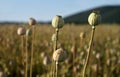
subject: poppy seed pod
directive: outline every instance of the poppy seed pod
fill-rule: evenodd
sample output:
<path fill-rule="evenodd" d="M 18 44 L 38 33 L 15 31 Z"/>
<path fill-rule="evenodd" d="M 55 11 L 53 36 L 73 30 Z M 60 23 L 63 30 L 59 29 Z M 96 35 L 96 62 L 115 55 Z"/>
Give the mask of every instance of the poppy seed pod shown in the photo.
<path fill-rule="evenodd" d="M 66 58 L 66 51 L 65 51 L 61 48 L 59 49 L 57 49 L 53 54 L 53 60 L 57 62 L 61 62 L 65 60 Z"/>
<path fill-rule="evenodd" d="M 36 24 L 36 20 L 33 18 L 29 18 L 29 22 L 28 20 L 29 25 L 35 25 Z"/>
<path fill-rule="evenodd" d="M 100 24 L 101 20 L 101 14 L 100 16 L 99 11 L 94 11 L 89 15 L 88 20 L 89 24 L 93 26 L 95 26 L 99 24 Z"/>
<path fill-rule="evenodd" d="M 32 30 L 31 29 L 27 29 L 26 32 L 26 36 L 28 36 L 32 35 Z"/>
<path fill-rule="evenodd" d="M 19 35 L 25 35 L 26 31 L 27 30 L 23 27 L 19 27 L 21 28 L 18 28 L 17 33 Z"/>
<path fill-rule="evenodd" d="M 64 20 L 63 20 L 62 16 L 56 15 L 52 20 L 52 26 L 55 28 L 62 28 L 64 24 Z"/>

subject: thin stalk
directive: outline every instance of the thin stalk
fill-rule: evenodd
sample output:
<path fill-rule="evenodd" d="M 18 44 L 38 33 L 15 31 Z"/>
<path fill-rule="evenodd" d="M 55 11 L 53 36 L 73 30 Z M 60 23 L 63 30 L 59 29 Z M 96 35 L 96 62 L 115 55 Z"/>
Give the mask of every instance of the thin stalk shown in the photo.
<path fill-rule="evenodd" d="M 58 77 L 58 68 L 59 62 L 56 62 L 56 77 Z"/>
<path fill-rule="evenodd" d="M 59 29 L 57 28 L 55 31 L 56 38 L 54 42 L 54 51 L 57 50 L 57 46 L 58 36 Z M 52 77 L 55 77 L 55 73 L 57 70 L 56 69 L 56 65 L 54 61 L 53 60 L 53 65 L 54 65 L 53 69 L 53 73 Z"/>
<path fill-rule="evenodd" d="M 73 70 L 74 68 L 74 51 L 73 53 Z M 74 77 L 74 69 L 73 71 L 73 77 Z"/>
<path fill-rule="evenodd" d="M 21 45 L 22 49 L 21 54 L 22 64 L 24 69 L 24 73 L 25 73 L 25 69 L 24 60 L 24 55 L 25 57 L 24 52 L 24 36 L 22 34 L 21 39 Z M 25 76 L 25 75 L 24 74 L 24 76 Z"/>
<path fill-rule="evenodd" d="M 26 36 L 26 64 L 25 73 L 25 77 L 27 77 L 28 64 L 28 36 Z"/>
<path fill-rule="evenodd" d="M 57 50 L 57 46 L 58 36 L 59 29 L 57 28 L 55 32 L 56 36 L 54 47 L 54 51 Z"/>
<path fill-rule="evenodd" d="M 59 29 L 57 27 L 56 32 L 56 37 L 55 44 L 54 51 L 57 50 L 57 46 L 58 36 Z M 55 65 L 56 77 L 57 77 L 57 72 L 58 74 L 57 70 L 58 72 L 58 63 L 57 61 Z"/>
<path fill-rule="evenodd" d="M 30 70 L 30 77 L 32 77 L 32 68 L 33 62 L 33 58 L 34 46 L 35 34 L 35 27 L 33 25 L 33 29 L 32 38 L 32 46 L 31 57 Z"/>
<path fill-rule="evenodd" d="M 24 36 L 21 36 L 21 42 L 22 52 L 21 53 L 22 63 L 24 66 Z"/>
<path fill-rule="evenodd" d="M 58 36 L 59 29 L 57 28 L 55 31 L 55 33 L 56 37 L 54 38 L 56 38 L 54 42 L 54 48 L 53 46 L 54 51 L 57 50 L 57 46 Z M 52 59 L 52 65 L 51 66 L 52 70 L 51 68 L 52 72 L 52 77 L 55 77 L 56 67 L 56 61 L 55 63 Z M 52 68 L 52 66 L 53 66 L 53 67 Z"/>
<path fill-rule="evenodd" d="M 53 60 L 52 59 L 51 67 L 50 68 L 52 73 L 51 77 L 54 77 L 54 73 L 55 65 L 53 64 L 55 64 Z"/>
<path fill-rule="evenodd" d="M 92 32 L 90 41 L 89 45 L 88 52 L 86 59 L 85 65 L 84 65 L 82 77 L 85 77 L 86 68 L 87 68 L 90 56 L 90 54 L 92 46 L 94 35 L 95 30 L 95 26 L 92 26 Z"/>
<path fill-rule="evenodd" d="M 75 52 L 77 51 L 73 50 L 73 76 L 72 77 L 76 76 L 75 75 L 74 70 L 74 64 L 75 60 L 74 62 L 75 58 Z"/>

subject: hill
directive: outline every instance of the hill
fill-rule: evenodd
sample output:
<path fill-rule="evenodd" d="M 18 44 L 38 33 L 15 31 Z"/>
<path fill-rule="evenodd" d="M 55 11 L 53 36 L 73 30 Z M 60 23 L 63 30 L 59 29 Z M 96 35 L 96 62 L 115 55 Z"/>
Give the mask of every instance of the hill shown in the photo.
<path fill-rule="evenodd" d="M 80 24 L 81 22 L 81 24 L 89 22 L 87 20 L 90 13 L 94 10 L 99 10 L 102 17 L 102 23 L 120 23 L 120 5 L 115 5 L 117 6 L 104 6 L 95 8 L 81 12 L 79 12 L 75 14 L 65 17 L 64 19 L 66 23 L 73 23 Z"/>

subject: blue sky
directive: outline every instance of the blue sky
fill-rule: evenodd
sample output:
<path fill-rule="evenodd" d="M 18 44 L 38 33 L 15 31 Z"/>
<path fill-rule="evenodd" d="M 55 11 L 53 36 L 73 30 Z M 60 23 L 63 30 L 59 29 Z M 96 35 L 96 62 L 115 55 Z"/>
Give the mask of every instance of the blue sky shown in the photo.
<path fill-rule="evenodd" d="M 69 15 L 72 14 L 83 11 L 84 10 L 85 10 L 96 7 L 106 5 L 120 5 L 120 0 L 0 0 L 0 21 L 28 21 L 29 18 L 32 17 L 36 19 L 37 20 L 42 21 L 46 21 L 50 20 L 56 15 L 62 15 L 64 17 Z"/>

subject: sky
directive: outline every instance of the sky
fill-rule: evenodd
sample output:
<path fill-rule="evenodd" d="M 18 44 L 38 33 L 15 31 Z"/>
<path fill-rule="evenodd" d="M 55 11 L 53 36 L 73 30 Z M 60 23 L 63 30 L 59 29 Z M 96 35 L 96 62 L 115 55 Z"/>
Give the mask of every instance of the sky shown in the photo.
<path fill-rule="evenodd" d="M 80 12 L 87 10 L 91 8 L 93 8 L 106 5 L 120 5 L 120 0 L 0 0 L 0 21 L 18 21 L 22 22 L 23 21 L 27 22 L 30 17 L 32 17 L 36 19 L 38 21 L 47 21 L 52 20 L 52 18 L 56 15 L 60 15 L 64 17 L 68 16 L 75 13 Z"/>

